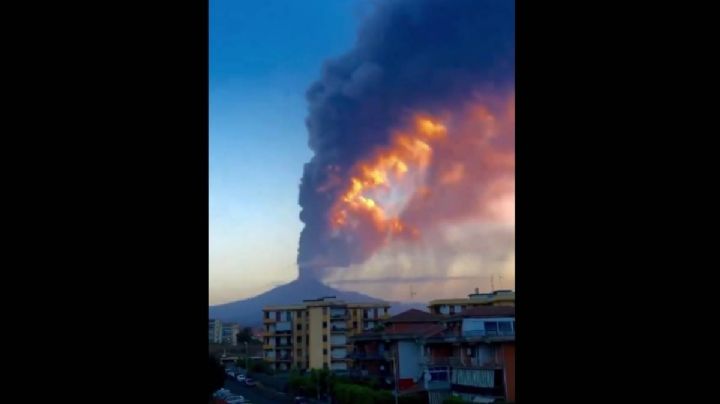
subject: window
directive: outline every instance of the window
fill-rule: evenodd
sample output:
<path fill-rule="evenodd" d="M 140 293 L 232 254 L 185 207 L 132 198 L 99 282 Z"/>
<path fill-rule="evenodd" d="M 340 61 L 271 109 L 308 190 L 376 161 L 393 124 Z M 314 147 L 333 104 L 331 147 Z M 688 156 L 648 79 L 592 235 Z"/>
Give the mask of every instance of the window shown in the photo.
<path fill-rule="evenodd" d="M 323 355 L 327 355 L 327 349 L 323 349 Z"/>
<path fill-rule="evenodd" d="M 507 321 L 508 322 L 499 322 L 499 325 L 498 323 L 500 333 L 504 335 L 512 334 L 512 327 L 511 322 Z"/>
<path fill-rule="evenodd" d="M 327 328 L 327 322 L 323 322 L 323 327 L 324 329 Z"/>
<path fill-rule="evenodd" d="M 353 324 L 353 328 L 356 329 L 357 329 L 358 325 L 357 321 L 354 321 Z"/>
<path fill-rule="evenodd" d="M 368 317 L 368 310 L 363 310 L 363 319 L 367 319 Z"/>
<path fill-rule="evenodd" d="M 384 309 L 384 315 L 387 315 L 388 313 L 388 309 L 386 306 Z"/>
<path fill-rule="evenodd" d="M 270 313 L 269 312 L 265 312 L 265 316 L 263 316 L 267 319 L 271 318 L 270 317 Z"/>
<path fill-rule="evenodd" d="M 301 336 L 297 336 L 296 338 L 296 342 L 298 343 L 302 343 L 302 338 Z"/>
<path fill-rule="evenodd" d="M 497 334 L 498 328 L 498 323 L 494 321 L 486 321 L 484 325 L 486 333 L 489 334 Z"/>
<path fill-rule="evenodd" d="M 278 312 L 275 312 L 275 319 L 276 321 L 280 321 L 280 314 L 282 313 Z"/>
<path fill-rule="evenodd" d="M 302 329 L 302 324 L 297 324 L 297 327 L 296 327 L 298 331 L 301 331 Z"/>
<path fill-rule="evenodd" d="M 327 342 L 327 335 L 323 335 L 323 342 Z"/>
<path fill-rule="evenodd" d="M 297 312 L 297 317 L 298 319 L 302 318 L 302 312 L 300 311 Z"/>
<path fill-rule="evenodd" d="M 327 307 L 323 307 L 322 311 L 323 315 L 326 315 L 327 313 Z"/>

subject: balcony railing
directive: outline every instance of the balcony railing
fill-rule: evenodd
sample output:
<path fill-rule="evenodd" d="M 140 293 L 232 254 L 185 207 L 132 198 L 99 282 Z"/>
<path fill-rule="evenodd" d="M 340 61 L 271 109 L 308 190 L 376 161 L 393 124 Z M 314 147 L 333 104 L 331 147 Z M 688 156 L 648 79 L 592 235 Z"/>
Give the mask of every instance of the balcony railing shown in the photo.
<path fill-rule="evenodd" d="M 472 330 L 470 331 L 463 331 L 462 334 L 463 337 L 488 337 L 509 336 L 515 336 L 514 330 Z"/>
<path fill-rule="evenodd" d="M 346 319 L 349 317 L 349 313 L 345 312 L 343 313 L 330 313 L 330 318 L 333 319 Z"/>
<path fill-rule="evenodd" d="M 432 380 L 425 383 L 425 388 L 430 391 L 435 390 L 446 390 L 450 389 L 451 384 L 450 384 L 449 380 L 442 381 L 438 380 Z"/>
<path fill-rule="evenodd" d="M 502 364 L 492 361 L 484 360 L 482 361 L 476 358 L 445 357 L 440 357 L 438 358 L 426 358 L 422 363 L 428 366 L 442 366 L 459 367 L 485 369 L 495 369 L 502 368 Z"/>

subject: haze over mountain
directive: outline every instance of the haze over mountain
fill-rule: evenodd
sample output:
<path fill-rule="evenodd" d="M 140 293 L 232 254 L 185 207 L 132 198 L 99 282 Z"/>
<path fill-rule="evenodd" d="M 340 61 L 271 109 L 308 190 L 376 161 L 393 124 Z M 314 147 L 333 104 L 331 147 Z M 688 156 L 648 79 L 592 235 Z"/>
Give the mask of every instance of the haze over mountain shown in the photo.
<path fill-rule="evenodd" d="M 355 303 L 383 301 L 379 299 L 356 292 L 336 289 L 328 286 L 317 280 L 309 278 L 295 280 L 284 285 L 279 286 L 256 296 L 250 298 L 209 307 L 209 318 L 238 323 L 242 326 L 256 327 L 262 323 L 262 308 L 271 305 L 280 305 L 301 304 L 303 300 L 312 299 L 328 296 L 334 296 L 340 300 Z M 398 313 L 411 308 L 416 308 L 426 310 L 425 304 L 417 302 L 391 302 L 391 314 Z"/>

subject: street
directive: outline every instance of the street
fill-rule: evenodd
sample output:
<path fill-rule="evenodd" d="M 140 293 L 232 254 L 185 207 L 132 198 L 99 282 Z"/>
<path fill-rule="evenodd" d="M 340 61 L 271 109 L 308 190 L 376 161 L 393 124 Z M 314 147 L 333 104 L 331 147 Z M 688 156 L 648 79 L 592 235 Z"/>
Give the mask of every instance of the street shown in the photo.
<path fill-rule="evenodd" d="M 243 396 L 247 402 L 254 404 L 292 403 L 293 401 L 292 397 L 286 396 L 282 396 L 263 389 L 256 386 L 252 387 L 245 386 L 244 384 L 231 379 L 227 378 L 225 382 L 225 388 L 229 390 L 234 394 L 238 394 Z"/>

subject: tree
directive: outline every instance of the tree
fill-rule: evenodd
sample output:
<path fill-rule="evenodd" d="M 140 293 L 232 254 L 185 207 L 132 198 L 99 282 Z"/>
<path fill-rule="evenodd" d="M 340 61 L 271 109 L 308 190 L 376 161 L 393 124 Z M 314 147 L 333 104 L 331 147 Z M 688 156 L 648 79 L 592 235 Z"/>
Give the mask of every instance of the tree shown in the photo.
<path fill-rule="evenodd" d="M 224 386 L 225 376 L 225 372 L 224 368 L 217 359 L 213 355 L 209 355 L 208 380 L 208 395 L 211 396 L 216 391 Z"/>
<path fill-rule="evenodd" d="M 238 344 L 242 344 L 247 343 L 249 344 L 254 342 L 253 334 L 252 333 L 252 329 L 249 327 L 244 327 L 237 335 L 237 340 Z"/>

